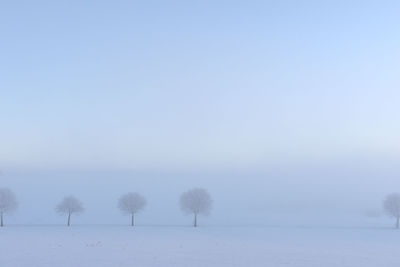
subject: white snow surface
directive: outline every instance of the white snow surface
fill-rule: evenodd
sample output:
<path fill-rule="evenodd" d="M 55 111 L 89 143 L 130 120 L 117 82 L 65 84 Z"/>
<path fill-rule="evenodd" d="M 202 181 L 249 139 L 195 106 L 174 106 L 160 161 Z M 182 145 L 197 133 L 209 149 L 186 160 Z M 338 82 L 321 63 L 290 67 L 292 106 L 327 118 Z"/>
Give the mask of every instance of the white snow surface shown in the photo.
<path fill-rule="evenodd" d="M 400 231 L 387 228 L 342 228 L 276 227 L 237 227 L 205 226 L 197 228 L 172 226 L 139 226 L 134 228 L 127 226 L 102 226 L 74 225 L 70 228 L 59 226 L 8 226 L 0 229 L 0 267 L 7 267 L 111 267 L 126 266 L 189 266 L 193 267 L 200 266 L 305 266 L 309 267 L 358 266 L 366 267 L 373 266 L 400 266 Z"/>

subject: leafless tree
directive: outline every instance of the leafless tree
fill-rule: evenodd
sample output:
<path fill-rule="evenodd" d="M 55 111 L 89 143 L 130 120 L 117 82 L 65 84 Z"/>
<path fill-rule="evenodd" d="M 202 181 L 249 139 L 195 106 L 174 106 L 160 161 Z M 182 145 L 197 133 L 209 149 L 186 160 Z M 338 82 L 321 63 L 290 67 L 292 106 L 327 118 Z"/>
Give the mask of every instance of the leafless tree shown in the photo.
<path fill-rule="evenodd" d="M 119 208 L 123 213 L 131 215 L 131 226 L 134 226 L 134 215 L 141 210 L 146 206 L 146 202 L 145 198 L 141 195 L 137 193 L 128 193 L 120 197 L 118 202 L 118 206 Z"/>
<path fill-rule="evenodd" d="M 383 206 L 388 215 L 389 215 L 396 218 L 396 228 L 398 229 L 400 225 L 400 193 L 393 193 L 388 195 L 387 195 L 383 203 Z"/>
<path fill-rule="evenodd" d="M 16 198 L 14 194 L 10 189 L 6 188 L 0 188 L 0 227 L 4 227 L 3 218 L 3 214 L 7 213 L 11 213 L 17 209 L 18 205 Z"/>
<path fill-rule="evenodd" d="M 57 205 L 56 210 L 58 213 L 62 214 L 66 214 L 68 215 L 67 226 L 70 226 L 71 215 L 74 213 L 78 214 L 83 212 L 84 210 L 82 202 L 78 199 L 73 196 L 67 196 Z"/>
<path fill-rule="evenodd" d="M 200 188 L 196 188 L 183 193 L 180 198 L 180 203 L 182 211 L 188 214 L 194 214 L 194 222 L 193 226 L 197 228 L 197 215 L 200 214 L 208 215 L 211 209 L 212 201 L 209 193 L 204 189 Z"/>

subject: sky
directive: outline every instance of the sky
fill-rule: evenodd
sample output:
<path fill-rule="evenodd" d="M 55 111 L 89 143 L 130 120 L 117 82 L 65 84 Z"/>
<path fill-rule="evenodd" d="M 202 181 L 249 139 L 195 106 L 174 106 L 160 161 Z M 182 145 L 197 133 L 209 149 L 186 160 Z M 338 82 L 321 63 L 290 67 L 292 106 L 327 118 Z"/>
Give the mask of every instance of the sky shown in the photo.
<path fill-rule="evenodd" d="M 215 194 L 222 193 L 230 175 L 234 181 L 233 193 L 226 198 L 219 197 L 222 209 L 230 209 L 229 200 L 235 198 L 236 189 L 245 188 L 251 191 L 254 187 L 284 189 L 291 185 L 303 185 L 291 192 L 309 204 L 314 199 L 299 197 L 312 189 L 329 192 L 327 185 L 340 191 L 342 183 L 352 190 L 344 191 L 350 196 L 360 191 L 358 185 L 363 184 L 364 198 L 379 202 L 385 192 L 400 187 L 396 178 L 400 147 L 399 101 L 400 97 L 400 34 L 399 2 L 395 1 L 96 1 L 4 1 L 0 2 L 0 175 L 0 181 L 22 195 L 29 191 L 26 185 L 36 180 L 37 187 L 45 188 L 51 175 L 51 186 L 73 189 L 67 186 L 73 181 L 86 190 L 98 181 L 106 188 L 108 181 L 119 181 L 115 194 L 130 185 L 126 177 L 134 177 L 134 188 L 143 186 L 150 194 L 152 185 L 163 181 L 175 188 L 170 197 L 172 204 L 178 191 L 191 186 L 199 185 L 213 189 Z M 326 173 L 347 173 L 336 177 L 317 174 L 322 169 Z M 262 191 L 257 202 L 266 203 Z M 329 204 L 334 207 L 336 198 L 332 196 Z M 353 200 L 354 207 L 363 205 Z M 67 190 L 55 190 L 59 195 Z"/>

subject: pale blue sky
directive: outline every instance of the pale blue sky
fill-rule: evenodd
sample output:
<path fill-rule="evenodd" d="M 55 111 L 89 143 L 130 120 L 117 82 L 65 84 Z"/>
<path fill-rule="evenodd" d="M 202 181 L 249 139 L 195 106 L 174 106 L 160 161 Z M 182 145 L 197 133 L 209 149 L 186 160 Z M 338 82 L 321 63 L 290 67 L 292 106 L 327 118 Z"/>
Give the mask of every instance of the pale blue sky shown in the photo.
<path fill-rule="evenodd" d="M 156 169 L 263 168 L 271 164 L 293 164 L 307 162 L 372 158 L 380 162 L 400 155 L 400 106 L 400 22 L 398 1 L 93 1 L 14 1 L 0 2 L 0 168 L 25 168 Z"/>

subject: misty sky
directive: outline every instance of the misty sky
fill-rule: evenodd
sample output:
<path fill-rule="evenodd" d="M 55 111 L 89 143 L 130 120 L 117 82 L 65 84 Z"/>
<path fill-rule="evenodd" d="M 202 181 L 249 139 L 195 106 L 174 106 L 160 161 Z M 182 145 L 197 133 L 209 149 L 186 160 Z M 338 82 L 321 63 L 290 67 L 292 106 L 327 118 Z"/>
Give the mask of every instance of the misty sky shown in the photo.
<path fill-rule="evenodd" d="M 262 166 L 272 161 L 369 156 L 399 156 L 399 92 L 400 43 L 398 9 L 397 1 L 312 1 L 145 1 L 56 1 L 2 1 L 0 11 L 1 50 L 0 79 L 1 144 L 0 161 L 3 166 L 32 167 L 170 168 L 235 167 Z"/>
<path fill-rule="evenodd" d="M 260 186 L 272 192 L 295 184 L 299 194 L 311 196 L 308 185 L 326 195 L 329 187 L 340 192 L 341 185 L 335 181 L 346 181 L 347 195 L 362 191 L 365 200 L 370 196 L 378 204 L 383 194 L 400 186 L 396 179 L 400 145 L 400 74 L 399 1 L 117 1 L 4 1 L 0 2 L 0 169 L 3 173 L 0 181 L 18 191 L 27 190 L 25 181 L 40 181 L 38 188 L 50 178 L 57 193 L 51 201 L 59 200 L 59 195 L 73 191 L 71 179 L 94 181 L 101 170 L 113 170 L 115 174 L 100 174 L 101 185 L 107 188 L 107 181 L 119 178 L 119 187 L 115 188 L 115 197 L 128 186 L 126 170 L 134 171 L 133 177 L 145 177 L 133 186 L 151 194 L 151 182 L 158 183 L 160 193 L 164 187 L 158 179 L 164 179 L 175 186 L 170 203 L 176 204 L 176 194 L 188 187 L 196 185 L 207 187 L 216 195 L 223 192 L 230 173 L 241 172 L 233 184 L 238 188 L 253 189 Z M 297 171 L 305 166 L 326 168 L 324 174 L 305 177 Z M 222 209 L 229 209 L 229 200 L 217 196 Z M 291 174 L 273 176 L 269 171 L 287 169 Z M 347 174 L 333 178 L 330 169 Z M 244 186 L 238 182 L 241 178 L 253 181 Z M 82 191 L 91 188 L 92 182 L 85 182 Z M 36 198 L 31 191 L 25 202 Z M 264 194 L 258 190 L 258 204 Z M 331 206 L 336 205 L 332 193 Z M 305 204 L 314 202 L 312 196 Z M 235 198 L 235 193 L 231 192 L 230 199 Z"/>

